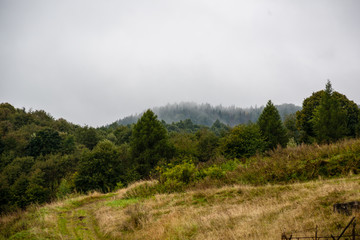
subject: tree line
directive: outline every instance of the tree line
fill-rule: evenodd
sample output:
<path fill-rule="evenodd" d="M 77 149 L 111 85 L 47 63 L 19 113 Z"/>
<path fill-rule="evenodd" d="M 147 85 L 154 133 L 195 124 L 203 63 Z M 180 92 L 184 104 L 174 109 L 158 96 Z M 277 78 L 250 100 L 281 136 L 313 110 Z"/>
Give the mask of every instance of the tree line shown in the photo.
<path fill-rule="evenodd" d="M 250 122 L 256 122 L 263 110 L 264 106 L 259 107 L 241 108 L 230 106 L 232 107 L 216 106 L 214 107 L 209 104 L 199 104 L 187 102 L 176 104 L 169 104 L 165 106 L 153 108 L 152 111 L 157 115 L 159 120 L 163 120 L 167 123 L 174 123 L 188 119 L 190 119 L 193 123 L 210 127 L 217 120 L 227 125 L 232 127 L 240 124 L 244 124 Z M 302 108 L 292 104 L 282 104 L 276 106 L 282 120 L 288 115 L 300 110 Z M 138 119 L 143 115 L 141 114 L 137 114 L 126 117 L 117 121 L 112 124 L 119 125 L 126 125 L 136 123 Z"/>
<path fill-rule="evenodd" d="M 333 90 L 329 81 L 325 89 L 314 93 L 304 100 L 302 109 L 282 119 L 276 106 L 269 100 L 256 121 L 237 125 L 232 127 L 218 120 L 214 121 L 211 126 L 196 124 L 190 119 L 180 121 L 169 124 L 160 120 L 152 110 L 148 110 L 133 124 L 124 125 L 114 124 L 101 128 L 83 127 L 70 123 L 63 119 L 56 120 L 44 111 L 28 111 L 15 108 L 7 102 L 0 105 L 0 212 L 14 211 L 18 208 L 24 208 L 33 203 L 43 203 L 58 198 L 62 198 L 71 193 L 78 192 L 83 193 L 94 190 L 106 192 L 123 187 L 132 182 L 142 179 L 155 178 L 167 184 L 168 188 L 175 188 L 177 183 L 172 177 L 177 174 L 184 182 L 189 181 L 189 171 L 195 167 L 200 168 L 211 163 L 231 161 L 236 160 L 244 163 L 249 157 L 279 148 L 283 148 L 304 144 L 328 144 L 344 138 L 356 138 L 359 134 L 359 107 L 345 96 Z M 201 177 L 213 174 L 219 174 L 214 167 L 212 170 L 202 171 Z"/>

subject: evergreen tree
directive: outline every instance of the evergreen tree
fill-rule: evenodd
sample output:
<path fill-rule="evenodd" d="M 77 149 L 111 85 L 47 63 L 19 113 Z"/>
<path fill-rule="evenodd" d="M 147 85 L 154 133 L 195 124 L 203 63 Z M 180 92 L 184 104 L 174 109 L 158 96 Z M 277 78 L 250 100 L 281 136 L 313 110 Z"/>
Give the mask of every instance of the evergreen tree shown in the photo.
<path fill-rule="evenodd" d="M 158 120 L 156 115 L 150 110 L 147 110 L 138 121 L 133 128 L 130 145 L 131 147 L 131 154 L 134 161 L 134 167 L 140 176 L 141 177 L 147 177 L 151 171 L 161 159 L 168 159 L 172 157 L 174 150 L 170 145 L 168 141 L 168 137 L 167 132 L 165 128 L 162 123 Z"/>
<path fill-rule="evenodd" d="M 320 112 L 318 111 L 330 113 L 330 104 L 333 114 L 334 115 L 345 115 L 345 131 L 342 126 L 339 130 L 339 125 L 335 126 L 335 128 L 329 131 L 344 132 L 342 133 L 349 137 L 357 137 L 360 115 L 359 117 L 360 112 L 357 104 L 350 100 L 344 95 L 333 90 L 330 81 L 327 86 L 328 90 L 322 90 L 314 93 L 303 101 L 302 110 L 296 113 L 296 124 L 300 132 L 300 142 L 310 143 L 316 140 L 322 142 L 324 137 L 319 136 L 319 128 L 322 128 L 319 117 Z M 326 131 L 324 130 L 320 130 L 320 135 Z M 315 126 L 316 121 L 318 123 L 317 130 Z M 324 110 L 327 104 L 328 110 Z M 322 101 L 323 106 L 319 108 Z M 324 117 L 321 121 L 326 121 Z M 331 113 L 326 116 L 330 117 Z M 314 116 L 316 112 L 318 116 Z M 328 127 L 330 125 L 323 125 Z M 329 99 L 323 99 L 324 97 Z"/>
<path fill-rule="evenodd" d="M 346 127 L 346 111 L 341 107 L 340 103 L 334 96 L 332 86 L 329 80 L 326 85 L 326 88 L 322 95 L 321 101 L 319 106 L 315 109 L 314 116 L 312 120 L 314 130 L 316 139 L 320 143 L 329 143 L 340 139 L 346 135 L 347 128 Z"/>
<path fill-rule="evenodd" d="M 260 128 L 260 130 L 264 138 L 266 139 L 267 143 L 269 149 L 273 149 L 280 145 L 283 147 L 285 147 L 287 143 L 288 139 L 287 138 L 286 130 L 284 127 L 282 122 L 278 111 L 271 101 L 270 99 L 260 116 L 258 120 L 258 124 Z"/>

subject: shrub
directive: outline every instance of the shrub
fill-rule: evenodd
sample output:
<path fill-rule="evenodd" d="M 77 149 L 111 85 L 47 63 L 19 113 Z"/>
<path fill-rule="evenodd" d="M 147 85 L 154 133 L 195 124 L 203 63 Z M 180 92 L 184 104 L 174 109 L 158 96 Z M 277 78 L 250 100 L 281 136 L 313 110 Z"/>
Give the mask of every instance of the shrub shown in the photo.
<path fill-rule="evenodd" d="M 72 192 L 72 188 L 70 183 L 65 179 L 62 179 L 56 193 L 56 195 L 58 199 L 62 199 L 64 198 Z"/>
<path fill-rule="evenodd" d="M 224 177 L 226 172 L 222 169 L 221 168 L 221 167 L 214 165 L 206 169 L 204 169 L 204 172 L 205 176 L 209 176 L 211 178 L 216 179 L 220 179 Z"/>
<path fill-rule="evenodd" d="M 184 187 L 195 180 L 195 175 L 196 169 L 194 164 L 191 159 L 190 160 L 186 160 L 176 165 L 168 164 L 168 165 L 158 169 L 160 173 L 160 182 L 162 186 L 164 188 L 163 190 L 167 192 L 178 191 L 182 190 Z"/>

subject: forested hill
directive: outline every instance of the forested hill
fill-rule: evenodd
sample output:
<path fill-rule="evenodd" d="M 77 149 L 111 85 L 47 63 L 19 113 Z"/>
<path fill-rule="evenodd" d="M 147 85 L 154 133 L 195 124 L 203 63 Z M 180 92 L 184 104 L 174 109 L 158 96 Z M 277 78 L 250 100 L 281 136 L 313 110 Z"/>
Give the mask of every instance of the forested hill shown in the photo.
<path fill-rule="evenodd" d="M 239 124 L 251 122 L 256 122 L 265 106 L 258 107 L 240 108 L 233 106 L 229 107 L 219 106 L 212 106 L 209 104 L 200 104 L 185 102 L 178 104 L 171 104 L 161 107 L 157 107 L 152 109 L 159 119 L 169 123 L 181 121 L 179 120 L 191 119 L 193 123 L 201 125 L 210 126 L 217 120 L 230 126 L 234 126 Z M 282 119 L 284 119 L 286 115 L 292 114 L 301 109 L 301 107 L 291 104 L 282 104 L 276 106 Z M 126 125 L 134 123 L 140 118 L 142 114 L 137 114 L 126 117 L 117 121 L 118 125 Z"/>

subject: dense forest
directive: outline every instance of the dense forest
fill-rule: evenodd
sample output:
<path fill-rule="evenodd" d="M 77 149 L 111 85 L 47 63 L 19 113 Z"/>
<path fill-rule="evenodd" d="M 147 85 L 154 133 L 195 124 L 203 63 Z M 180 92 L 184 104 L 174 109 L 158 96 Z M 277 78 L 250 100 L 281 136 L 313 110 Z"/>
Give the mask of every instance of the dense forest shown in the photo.
<path fill-rule="evenodd" d="M 233 114 L 207 105 L 193 106 L 192 111 L 186 113 L 186 104 L 174 105 L 183 111 L 171 118 L 179 121 L 169 121 L 171 113 L 170 109 L 177 109 L 173 106 L 156 109 L 163 116 L 161 121 L 152 109 L 144 112 L 135 123 L 124 125 L 118 122 L 104 127 L 96 128 L 72 124 L 63 119 L 55 119 L 49 114 L 41 110 L 33 111 L 15 108 L 9 103 L 0 103 L 0 212 L 7 212 L 26 207 L 34 203 L 45 203 L 57 198 L 62 198 L 74 192 L 84 193 L 93 190 L 108 192 L 125 186 L 137 180 L 151 178 L 158 179 L 161 184 L 161 191 L 168 192 L 178 190 L 195 179 L 203 179 L 209 176 L 220 176 L 223 170 L 217 167 L 217 163 L 237 163 L 246 164 L 249 158 L 256 156 L 270 156 L 273 149 L 284 149 L 301 144 L 329 144 L 343 139 L 356 138 L 359 134 L 359 106 L 344 95 L 333 90 L 329 81 L 325 89 L 314 93 L 305 99 L 301 110 L 293 113 L 294 105 L 285 105 L 284 110 L 289 112 L 282 118 L 277 107 L 269 100 L 264 108 L 258 108 L 244 123 L 233 125 L 247 114 L 239 110 L 239 115 L 234 114 L 237 110 L 233 109 Z M 295 172 L 286 179 L 300 177 L 308 179 L 318 176 L 304 176 Z M 197 107 L 201 124 L 194 120 L 181 118 L 196 115 Z M 320 171 L 322 175 L 336 174 L 342 169 L 330 172 L 326 170 Z M 319 165 L 323 170 L 327 163 L 323 162 Z M 359 166 L 354 164 L 351 169 L 355 171 Z M 268 181 L 275 178 L 269 175 Z M 212 115 L 208 120 L 203 120 Z"/>
<path fill-rule="evenodd" d="M 245 124 L 249 122 L 256 122 L 263 110 L 265 106 L 246 108 L 240 108 L 233 106 L 229 107 L 217 106 L 214 107 L 209 104 L 199 104 L 187 102 L 177 104 L 169 104 L 165 106 L 153 108 L 152 111 L 157 115 L 159 120 L 163 120 L 167 123 L 179 122 L 188 119 L 190 119 L 193 123 L 210 127 L 217 120 L 231 127 L 241 124 Z M 287 116 L 301 110 L 301 107 L 291 104 L 275 105 L 283 121 Z M 114 124 L 125 125 L 136 123 L 142 114 L 137 114 L 126 117 L 115 122 Z"/>

